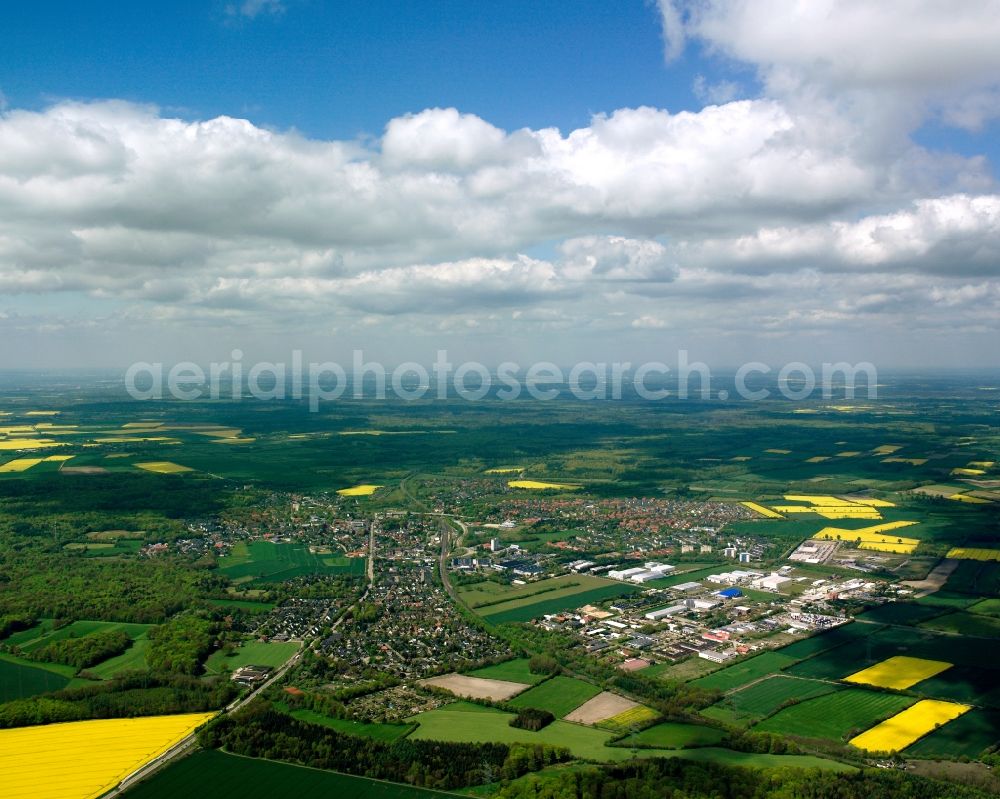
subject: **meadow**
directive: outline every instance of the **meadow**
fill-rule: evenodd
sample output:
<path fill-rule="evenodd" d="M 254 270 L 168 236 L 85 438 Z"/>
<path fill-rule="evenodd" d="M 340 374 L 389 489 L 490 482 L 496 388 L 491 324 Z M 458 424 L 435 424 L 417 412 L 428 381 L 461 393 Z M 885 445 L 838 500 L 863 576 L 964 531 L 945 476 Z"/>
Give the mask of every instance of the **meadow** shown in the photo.
<path fill-rule="evenodd" d="M 519 658 L 467 672 L 471 676 L 519 683 L 534 684 L 540 682 L 545 679 L 545 675 L 532 673 L 529 668 L 529 658 Z"/>
<path fill-rule="evenodd" d="M 585 702 L 601 692 L 600 688 L 584 681 L 564 676 L 556 676 L 531 688 L 509 701 L 512 706 L 522 708 L 535 708 L 549 711 L 557 718 L 563 718 Z"/>
<path fill-rule="evenodd" d="M 726 735 L 725 731 L 717 728 L 680 722 L 663 722 L 635 733 L 626 735 L 614 745 L 625 747 L 636 746 L 646 748 L 679 749 L 691 747 L 714 746 L 721 742 Z"/>

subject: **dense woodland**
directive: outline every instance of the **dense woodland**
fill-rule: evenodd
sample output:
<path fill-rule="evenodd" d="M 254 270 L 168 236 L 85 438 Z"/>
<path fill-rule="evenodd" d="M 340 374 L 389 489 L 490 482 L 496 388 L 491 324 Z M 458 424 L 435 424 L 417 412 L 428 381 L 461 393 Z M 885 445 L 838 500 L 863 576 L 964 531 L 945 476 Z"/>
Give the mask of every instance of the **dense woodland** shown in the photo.
<path fill-rule="evenodd" d="M 29 659 L 42 662 L 52 662 L 65 664 L 81 669 L 94 665 L 124 652 L 132 643 L 130 638 L 123 630 L 106 630 L 96 632 L 77 638 L 68 638 L 53 642 L 35 650 L 28 655 Z"/>
<path fill-rule="evenodd" d="M 95 685 L 59 691 L 43 695 L 0 704 L 0 728 L 99 718 L 114 718 L 159 715 L 215 710 L 231 701 L 238 692 L 227 680 L 207 680 L 175 675 L 135 674 Z"/>
<path fill-rule="evenodd" d="M 621 766 L 567 770 L 525 777 L 501 789 L 496 799 L 987 799 L 993 795 L 976 789 L 944 784 L 896 771 L 876 770 L 842 773 L 797 769 L 754 770 L 679 759 L 654 759 Z"/>
<path fill-rule="evenodd" d="M 324 727 L 300 721 L 280 712 L 268 703 L 258 702 L 237 713 L 221 717 L 202 729 L 198 740 L 208 748 L 223 748 L 236 754 L 282 760 L 317 768 L 330 769 L 360 776 L 406 783 L 427 788 L 450 789 L 493 782 L 497 779 L 512 779 L 570 758 L 567 750 L 543 745 L 450 743 L 402 739 L 390 743 L 343 734 Z"/>
<path fill-rule="evenodd" d="M 164 624 L 155 627 L 149 631 L 150 647 L 145 658 L 152 671 L 168 672 L 193 675 L 200 670 L 202 661 L 211 651 L 215 643 L 218 626 L 213 620 L 194 613 L 187 613 L 176 616 Z"/>

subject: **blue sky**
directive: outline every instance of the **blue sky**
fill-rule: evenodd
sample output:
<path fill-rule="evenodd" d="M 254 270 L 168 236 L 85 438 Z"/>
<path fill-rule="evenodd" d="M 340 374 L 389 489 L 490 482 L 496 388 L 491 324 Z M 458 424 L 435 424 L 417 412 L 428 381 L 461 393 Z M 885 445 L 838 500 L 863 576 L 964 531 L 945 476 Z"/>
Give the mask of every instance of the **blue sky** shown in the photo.
<path fill-rule="evenodd" d="M 338 354 L 361 345 L 385 357 L 424 360 L 440 345 L 486 360 L 648 357 L 683 347 L 729 366 L 746 359 L 881 359 L 886 365 L 981 363 L 991 360 L 1000 318 L 1000 50 L 1000 0 L 961 6 L 844 0 L 802 5 L 782 0 L 665 0 L 471 3 L 280 0 L 75 4 L 41 1 L 4 7 L 0 71 L 0 334 L 11 344 L 4 365 L 117 365 L 137 359 L 217 359 L 234 346 L 272 358 L 295 346 Z"/>
<path fill-rule="evenodd" d="M 262 10 L 253 18 L 226 13 L 226 2 L 68 4 L 44 1 L 8 5 L 4 12 L 4 45 L 0 54 L 1 86 L 12 106 L 41 107 L 55 98 L 102 99 L 110 97 L 152 103 L 185 116 L 205 118 L 223 114 L 249 117 L 259 124 L 297 128 L 312 136 L 349 138 L 360 133 L 378 134 L 389 118 L 426 108 L 455 106 L 506 128 L 586 125 L 593 113 L 644 104 L 676 110 L 700 106 L 691 86 L 698 71 L 712 73 L 693 51 L 668 66 L 664 62 L 657 8 L 645 2 L 578 0 L 567 2 L 381 2 L 289 0 L 280 14 Z"/>

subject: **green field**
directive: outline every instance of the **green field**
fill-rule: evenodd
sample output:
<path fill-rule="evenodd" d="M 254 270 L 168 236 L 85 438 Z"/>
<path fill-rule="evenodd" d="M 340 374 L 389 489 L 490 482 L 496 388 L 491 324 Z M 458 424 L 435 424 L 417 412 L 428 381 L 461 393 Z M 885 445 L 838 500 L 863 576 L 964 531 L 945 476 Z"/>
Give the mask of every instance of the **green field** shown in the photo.
<path fill-rule="evenodd" d="M 459 588 L 461 599 L 491 623 L 522 622 L 541 616 L 575 608 L 602 600 L 635 592 L 639 587 L 586 574 L 580 575 L 565 575 L 519 586 L 508 586 L 486 581 Z"/>
<path fill-rule="evenodd" d="M 305 722 L 327 727 L 341 733 L 383 741 L 390 742 L 406 736 L 417 727 L 413 724 L 390 724 L 368 723 L 346 719 L 333 718 L 307 709 L 287 711 L 293 717 Z"/>
<path fill-rule="evenodd" d="M 66 687 L 71 680 L 67 677 L 56 673 L 52 671 L 9 660 L 4 655 L 0 655 L 0 702 L 5 702 L 25 698 L 52 691 L 59 690 Z"/>
<path fill-rule="evenodd" d="M 216 607 L 227 609 L 241 610 L 252 613 L 261 613 L 268 612 L 275 607 L 275 603 L 260 602 L 247 600 L 225 599 L 208 599 L 208 603 Z"/>
<path fill-rule="evenodd" d="M 955 612 L 923 622 L 919 626 L 926 629 L 931 629 L 971 636 L 994 638 L 1000 636 L 1000 619 L 993 618 L 988 616 L 965 612 Z"/>
<path fill-rule="evenodd" d="M 777 675 L 729 694 L 719 702 L 701 712 L 707 717 L 732 724 L 749 723 L 766 717 L 779 710 L 784 704 L 816 697 L 839 690 L 838 686 L 823 682 Z"/>
<path fill-rule="evenodd" d="M 215 674 L 232 671 L 246 665 L 267 666 L 274 668 L 281 666 L 299 650 L 299 644 L 290 642 L 272 642 L 248 641 L 239 646 L 232 654 L 227 656 L 223 650 L 218 650 L 210 655 L 205 663 L 205 669 L 208 674 Z"/>
<path fill-rule="evenodd" d="M 556 676 L 509 700 L 512 706 L 523 708 L 530 707 L 549 711 L 557 718 L 562 718 L 593 697 L 602 692 L 600 688 L 584 681 L 562 676 Z"/>
<path fill-rule="evenodd" d="M 776 652 L 766 652 L 730 666 L 724 668 L 693 681 L 693 685 L 704 688 L 728 691 L 750 682 L 776 673 L 796 662 L 795 658 L 780 651 Z"/>
<path fill-rule="evenodd" d="M 633 759 L 633 750 L 628 746 L 607 746 L 613 734 L 601 730 L 561 721 L 554 722 L 539 732 L 531 732 L 508 726 L 513 714 L 477 707 L 486 712 L 469 712 L 462 710 L 448 710 L 454 705 L 448 705 L 440 709 L 420 714 L 409 720 L 421 724 L 410 737 L 415 739 L 466 742 L 544 743 L 568 748 L 574 757 L 601 762 L 624 761 Z M 642 748 L 635 750 L 635 757 L 675 757 L 765 768 L 774 768 L 783 766 L 840 770 L 853 770 L 837 762 L 809 756 L 752 754 L 714 747 L 702 747 L 690 749 L 666 749 Z"/>
<path fill-rule="evenodd" d="M 517 622 L 526 622 L 544 615 L 549 615 L 637 592 L 640 588 L 628 584 L 613 582 L 612 584 L 559 598 L 547 598 L 533 603 L 500 611 L 490 608 L 489 614 L 483 614 L 487 621 L 494 624 Z"/>
<path fill-rule="evenodd" d="M 144 633 L 134 639 L 132 646 L 123 653 L 107 660 L 88 669 L 88 672 L 102 679 L 110 679 L 121 673 L 129 671 L 143 670 L 147 669 L 146 658 L 146 653 L 150 646 L 150 642 L 147 635 Z"/>
<path fill-rule="evenodd" d="M 809 738 L 823 738 L 840 741 L 851 734 L 865 730 L 914 703 L 914 698 L 900 695 L 860 689 L 846 689 L 814 698 L 781 710 L 758 724 L 752 729 Z"/>
<path fill-rule="evenodd" d="M 638 732 L 634 735 L 625 735 L 616 745 L 626 747 L 636 746 L 649 748 L 678 749 L 689 747 L 713 746 L 721 742 L 726 735 L 725 731 L 717 728 L 679 722 L 663 722 Z"/>
<path fill-rule="evenodd" d="M 545 679 L 545 675 L 531 673 L 529 669 L 529 658 L 519 658 L 466 673 L 471 676 L 529 684 L 535 684 Z"/>
<path fill-rule="evenodd" d="M 236 581 L 254 581 L 264 583 L 279 582 L 297 577 L 316 574 L 343 574 L 350 573 L 360 575 L 364 573 L 365 559 L 361 558 L 349 559 L 311 553 L 308 547 L 294 543 L 274 543 L 267 541 L 255 541 L 248 544 L 241 543 L 234 546 L 232 553 L 219 559 L 219 571 L 230 579 Z"/>
<path fill-rule="evenodd" d="M 984 599 L 972 605 L 968 608 L 969 612 L 977 614 L 995 617 L 1000 617 L 1000 599 L 990 598 L 992 599 Z"/>
<path fill-rule="evenodd" d="M 498 610 L 504 610 L 532 603 L 534 597 L 557 598 L 583 592 L 610 584 L 613 581 L 586 574 L 573 574 L 545 579 L 520 585 L 502 584 L 490 580 L 459 587 L 458 591 L 462 600 L 473 609 L 490 608 L 482 612 L 489 613 Z"/>
<path fill-rule="evenodd" d="M 215 799 L 273 799 L 291 796 L 310 797 L 344 796 L 353 799 L 430 799 L 454 795 L 404 785 L 379 781 L 282 763 L 241 757 L 207 749 L 181 759 L 128 791 L 128 799 L 175 799 L 179 796 L 208 797 Z"/>
<path fill-rule="evenodd" d="M 876 624 L 849 623 L 790 644 L 779 651 L 796 659 L 804 659 L 825 651 L 830 650 L 873 634 L 880 630 L 883 626 Z"/>
<path fill-rule="evenodd" d="M 934 758 L 938 757 L 957 758 L 964 756 L 972 758 L 978 758 L 985 749 L 1000 742 L 1000 713 L 974 709 L 923 737 L 905 750 L 905 756 L 922 758 Z"/>

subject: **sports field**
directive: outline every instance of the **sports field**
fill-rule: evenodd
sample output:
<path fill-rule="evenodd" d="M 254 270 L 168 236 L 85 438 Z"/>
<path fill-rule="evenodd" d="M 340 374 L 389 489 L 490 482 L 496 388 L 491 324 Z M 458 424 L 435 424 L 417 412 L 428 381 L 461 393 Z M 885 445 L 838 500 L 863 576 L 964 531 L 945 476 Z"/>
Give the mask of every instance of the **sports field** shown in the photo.
<path fill-rule="evenodd" d="M 235 670 L 243 666 L 251 665 L 275 668 L 281 666 L 298 651 L 299 645 L 293 642 L 249 641 L 242 644 L 234 650 L 232 654 L 228 655 L 222 650 L 214 651 L 205 662 L 205 669 L 208 674 L 215 674 Z"/>

